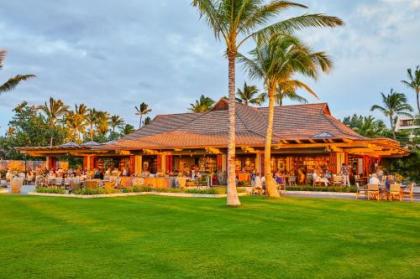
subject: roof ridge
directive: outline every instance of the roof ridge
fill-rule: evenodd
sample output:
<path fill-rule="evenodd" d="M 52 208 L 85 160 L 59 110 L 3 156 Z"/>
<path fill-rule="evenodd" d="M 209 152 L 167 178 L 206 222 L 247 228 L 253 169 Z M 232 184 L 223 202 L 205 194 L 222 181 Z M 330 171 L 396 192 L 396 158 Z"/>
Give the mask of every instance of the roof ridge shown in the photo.
<path fill-rule="evenodd" d="M 318 103 L 314 103 L 300 104 L 298 104 L 280 105 L 282 106 L 278 105 L 274 106 L 277 108 L 291 107 L 302 106 L 309 106 L 324 105 L 328 105 L 328 103 L 326 102 L 322 102 Z M 252 107 L 258 110 L 263 109 L 268 109 L 268 106 L 263 106 L 265 107 Z"/>
<path fill-rule="evenodd" d="M 265 137 L 265 134 L 262 134 L 258 132 L 253 129 L 251 129 L 249 128 L 247 123 L 243 120 L 238 111 L 238 110 L 235 109 L 235 113 L 237 116 L 241 121 L 248 131 L 250 131 L 260 136 Z M 260 116 L 258 111 L 254 111 L 259 118 Z M 248 107 L 247 105 L 246 107 Z"/>

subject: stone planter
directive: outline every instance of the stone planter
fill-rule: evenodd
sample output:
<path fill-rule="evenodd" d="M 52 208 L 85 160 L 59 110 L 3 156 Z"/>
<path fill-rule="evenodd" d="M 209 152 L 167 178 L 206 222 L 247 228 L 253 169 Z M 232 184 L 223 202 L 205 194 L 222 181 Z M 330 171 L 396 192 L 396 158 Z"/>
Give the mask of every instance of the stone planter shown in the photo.
<path fill-rule="evenodd" d="M 14 193 L 21 193 L 21 191 L 23 184 L 23 179 L 21 178 L 13 178 L 11 181 L 10 186 L 11 184 L 11 192 Z"/>

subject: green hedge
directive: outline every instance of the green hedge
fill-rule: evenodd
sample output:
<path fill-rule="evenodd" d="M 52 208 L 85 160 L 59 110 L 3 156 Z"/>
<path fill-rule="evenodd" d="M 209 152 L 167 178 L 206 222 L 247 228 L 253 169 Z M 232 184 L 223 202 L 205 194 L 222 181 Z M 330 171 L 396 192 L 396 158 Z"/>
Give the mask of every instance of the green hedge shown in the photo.
<path fill-rule="evenodd" d="M 36 187 L 36 192 L 39 193 L 48 193 L 61 194 L 65 194 L 65 190 L 63 188 L 54 186 L 55 187 Z"/>
<path fill-rule="evenodd" d="M 286 189 L 288 191 L 304 191 L 323 192 L 353 192 L 353 193 L 357 191 L 357 187 L 355 186 L 346 187 L 338 186 L 319 187 L 315 187 L 308 185 L 305 185 L 301 186 L 287 186 Z"/>

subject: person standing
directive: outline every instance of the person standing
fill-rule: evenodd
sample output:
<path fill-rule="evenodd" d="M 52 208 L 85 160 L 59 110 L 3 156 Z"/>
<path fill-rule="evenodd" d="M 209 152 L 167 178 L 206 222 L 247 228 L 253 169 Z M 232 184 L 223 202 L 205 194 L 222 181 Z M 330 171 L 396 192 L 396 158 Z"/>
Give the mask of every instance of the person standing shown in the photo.
<path fill-rule="evenodd" d="M 341 172 L 343 179 L 343 185 L 346 186 L 350 186 L 349 171 L 349 167 L 345 164 L 343 163 L 341 168 Z"/>

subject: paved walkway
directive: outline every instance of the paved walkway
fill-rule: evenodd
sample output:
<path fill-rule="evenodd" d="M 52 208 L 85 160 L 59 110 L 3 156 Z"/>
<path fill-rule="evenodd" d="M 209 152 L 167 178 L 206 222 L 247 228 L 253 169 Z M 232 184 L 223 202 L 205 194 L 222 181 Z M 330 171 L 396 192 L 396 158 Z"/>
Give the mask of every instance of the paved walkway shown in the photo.
<path fill-rule="evenodd" d="M 354 193 L 348 193 L 328 192 L 324 192 L 304 191 L 287 191 L 282 193 L 286 196 L 301 197 L 321 198 L 350 199 L 356 199 L 356 194 Z M 415 187 L 414 192 L 414 201 L 416 202 L 420 202 L 420 187 Z M 359 199 L 367 199 L 363 196 L 360 196 Z"/>

